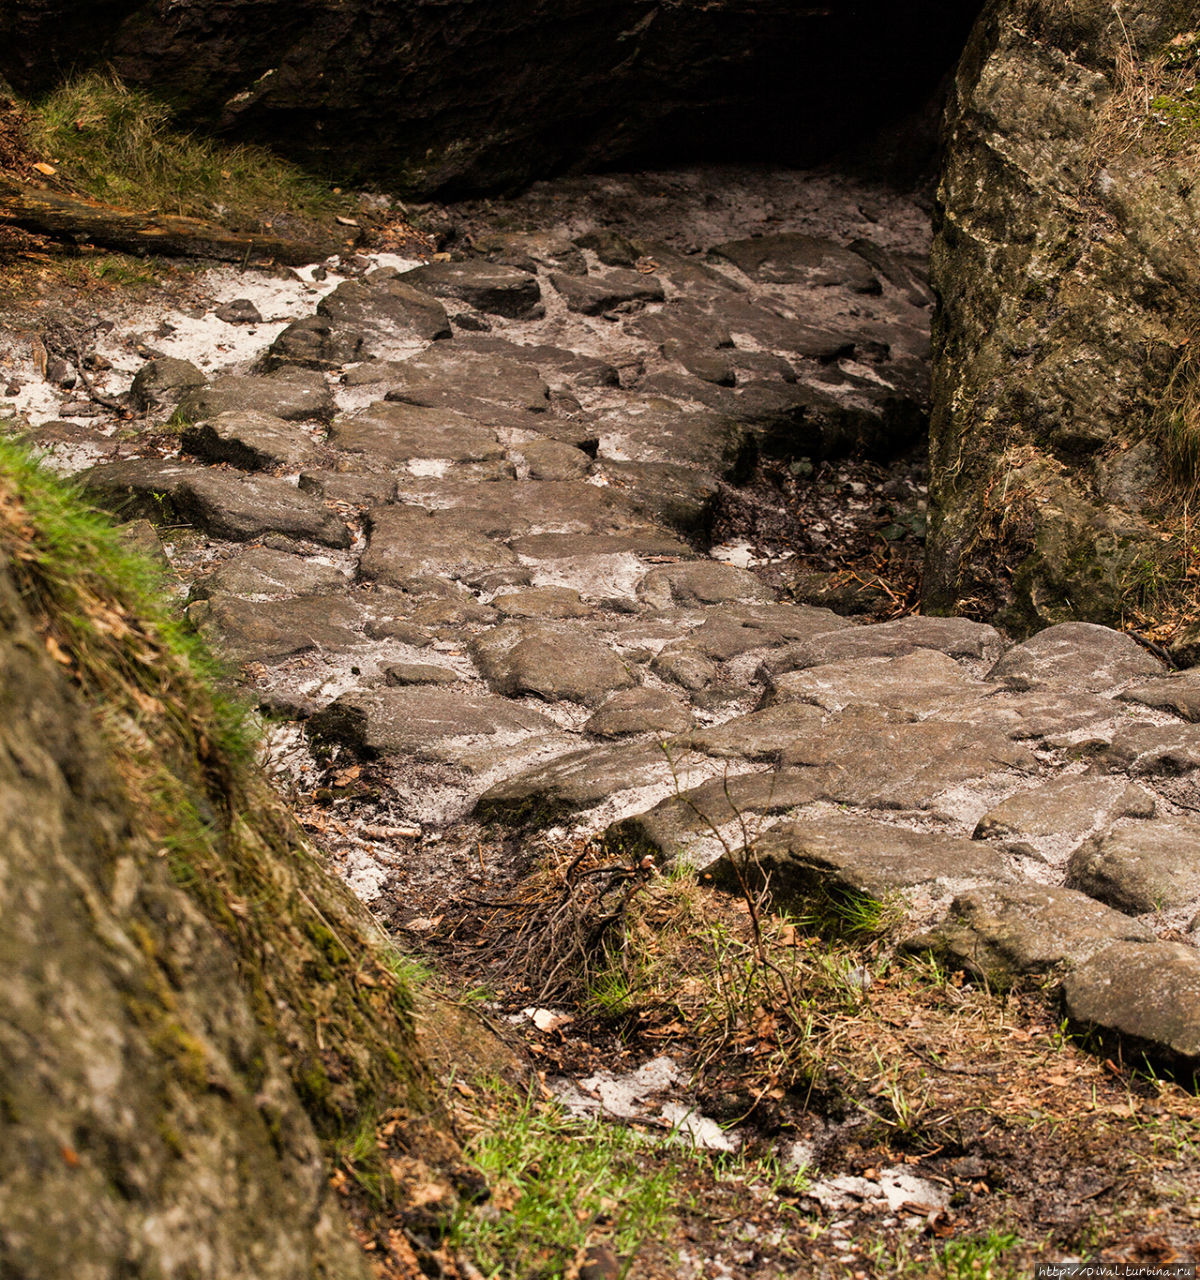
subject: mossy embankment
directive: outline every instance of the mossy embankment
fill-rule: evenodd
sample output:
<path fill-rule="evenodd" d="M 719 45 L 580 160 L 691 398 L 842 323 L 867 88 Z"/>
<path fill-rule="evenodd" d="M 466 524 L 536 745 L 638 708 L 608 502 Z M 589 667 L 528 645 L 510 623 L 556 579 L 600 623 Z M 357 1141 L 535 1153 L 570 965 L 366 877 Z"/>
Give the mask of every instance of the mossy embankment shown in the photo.
<path fill-rule="evenodd" d="M 370 916 L 318 866 L 297 827 L 254 768 L 254 738 L 242 712 L 216 692 L 212 661 L 159 602 L 153 568 L 125 550 L 115 532 L 10 444 L 0 448 L 0 800 L 6 827 L 0 846 L 0 953 L 6 977 L 0 1032 L 0 1191 L 7 1209 L 0 1237 L 0 1270 L 31 1277 L 175 1274 L 350 1277 L 367 1274 L 330 1190 L 326 1154 L 381 1113 L 391 1116 L 393 1137 L 437 1169 L 456 1159 L 415 1040 L 411 991 Z"/>

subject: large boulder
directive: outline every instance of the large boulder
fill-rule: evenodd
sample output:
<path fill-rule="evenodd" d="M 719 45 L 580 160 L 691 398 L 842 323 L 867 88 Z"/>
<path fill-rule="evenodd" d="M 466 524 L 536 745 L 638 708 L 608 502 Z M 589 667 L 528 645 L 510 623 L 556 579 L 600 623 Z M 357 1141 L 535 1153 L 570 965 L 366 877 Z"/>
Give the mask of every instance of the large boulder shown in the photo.
<path fill-rule="evenodd" d="M 253 768 L 250 740 L 197 672 L 198 653 L 149 597 L 114 537 L 6 448 L 0 452 L 0 813 L 19 816 L 0 842 L 0 1088 L 5 1122 L 0 1127 L 0 1274 L 43 1280 L 64 1276 L 253 1276 L 268 1280 L 370 1276 L 332 1191 L 326 1157 L 336 1139 L 396 1107 L 397 1120 L 413 1121 L 411 1154 L 438 1162 L 455 1148 L 436 1126 L 436 1104 L 416 1044 L 411 997 L 367 912 L 318 867 L 299 830 Z"/>
<path fill-rule="evenodd" d="M 931 278 L 941 303 L 935 327 L 931 518 L 925 591 L 927 611 L 959 611 L 1026 631 L 1072 618 L 1115 624 L 1138 587 L 1166 576 L 1158 567 L 1165 551 L 1150 506 L 1172 472 L 1172 442 L 1196 430 L 1194 358 L 1187 358 L 1200 285 L 1200 136 L 1184 90 L 1195 83 L 1200 44 L 1177 39 L 1196 25 L 1191 0 L 1132 0 L 1117 7 L 1104 0 L 993 0 L 976 26 L 957 74 L 947 124 L 945 167 L 939 193 Z M 1188 459 L 1186 446 L 1173 458 L 1176 469 Z"/>
<path fill-rule="evenodd" d="M 979 0 L 866 1 L 852 6 L 796 6 L 775 0 L 682 0 L 665 6 L 646 0 L 413 0 L 385 5 L 362 0 L 190 0 L 184 5 L 148 0 L 30 0 L 0 7 L 0 71 L 24 92 L 42 92 L 64 69 L 109 61 L 128 82 L 151 89 L 180 107 L 188 123 L 269 144 L 342 175 L 369 176 L 415 193 L 507 187 L 573 164 L 602 165 L 630 156 L 697 154 L 810 161 L 923 105 L 958 52 Z"/>

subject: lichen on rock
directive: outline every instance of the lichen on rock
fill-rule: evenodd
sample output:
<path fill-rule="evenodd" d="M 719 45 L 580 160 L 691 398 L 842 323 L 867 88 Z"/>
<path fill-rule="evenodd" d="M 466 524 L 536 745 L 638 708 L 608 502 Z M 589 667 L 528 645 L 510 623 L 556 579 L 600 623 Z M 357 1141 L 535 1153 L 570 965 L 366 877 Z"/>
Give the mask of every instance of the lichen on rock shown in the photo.
<path fill-rule="evenodd" d="M 1151 108 L 1155 89 L 1196 76 L 1171 57 L 1196 15 L 1190 3 L 1063 4 L 1056 0 L 999 0 L 984 11 L 964 55 L 951 97 L 932 271 L 941 306 L 935 329 L 935 405 L 931 443 L 933 468 L 926 596 L 930 610 L 964 612 L 1026 631 L 1071 617 L 1118 624 L 1147 580 L 1159 578 L 1173 482 L 1195 482 L 1179 474 L 1178 411 L 1186 396 L 1178 375 L 1199 321 L 1200 135 L 1167 139 Z"/>

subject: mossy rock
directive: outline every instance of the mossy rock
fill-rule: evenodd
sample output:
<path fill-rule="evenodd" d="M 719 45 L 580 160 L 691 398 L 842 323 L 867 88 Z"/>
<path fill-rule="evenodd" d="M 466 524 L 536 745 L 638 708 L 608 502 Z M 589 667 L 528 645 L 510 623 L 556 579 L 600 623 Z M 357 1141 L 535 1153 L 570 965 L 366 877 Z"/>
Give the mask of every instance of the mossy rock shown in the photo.
<path fill-rule="evenodd" d="M 415 1044 L 411 993 L 396 975 L 371 917 L 318 864 L 295 824 L 253 767 L 252 741 L 238 712 L 214 694 L 211 664 L 200 647 L 154 600 L 152 567 L 125 551 L 111 529 L 8 444 L 0 450 L 0 809 L 15 816 L 0 851 L 0 951 L 5 977 L 0 1033 L 0 1195 L 5 1205 L 0 1272 L 27 1277 L 134 1274 L 364 1277 L 369 1275 L 330 1189 L 325 1153 L 344 1135 L 385 1111 L 407 1122 L 425 1160 L 453 1161 L 457 1148 L 438 1122 L 430 1078 Z"/>

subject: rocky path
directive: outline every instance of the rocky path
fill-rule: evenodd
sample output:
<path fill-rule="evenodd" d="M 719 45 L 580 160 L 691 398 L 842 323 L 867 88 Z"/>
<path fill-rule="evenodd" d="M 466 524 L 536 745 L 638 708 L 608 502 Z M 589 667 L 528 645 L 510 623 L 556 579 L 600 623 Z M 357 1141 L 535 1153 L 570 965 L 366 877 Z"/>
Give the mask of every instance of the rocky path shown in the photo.
<path fill-rule="evenodd" d="M 118 329 L 99 344 L 119 381 L 122 353 L 143 352 L 129 394 L 139 431 L 86 411 L 34 424 L 28 434 L 72 464 L 99 456 L 82 480 L 100 503 L 154 523 L 188 588 L 188 615 L 237 663 L 262 704 L 294 725 L 277 731 L 280 765 L 300 792 L 355 795 L 356 822 L 326 835 L 349 880 L 400 925 L 426 919 L 468 879 L 487 882 L 478 833 L 598 838 L 616 852 L 693 866 L 718 880 L 745 857 L 769 872 L 777 901 L 860 894 L 904 904 L 912 944 L 1001 985 L 1029 975 L 1061 982 L 1069 1016 L 1192 1063 L 1200 1061 L 1200 791 L 1200 677 L 1172 672 L 1125 634 L 1067 623 L 1017 645 L 982 623 L 914 616 L 870 624 L 780 596 L 737 546 L 710 547 L 716 510 L 763 457 L 799 465 L 856 451 L 893 457 L 918 440 L 927 413 L 930 298 L 923 271 L 928 216 L 916 200 L 830 178 L 792 177 L 765 188 L 697 173 L 582 180 L 543 186 L 512 206 L 460 209 L 452 251 L 428 262 L 351 260 L 303 274 L 305 312 L 266 323 L 251 298 L 192 320 L 228 337 L 227 359 L 206 371 L 164 353 L 172 335 Z"/>

